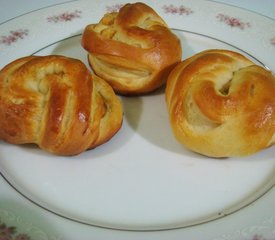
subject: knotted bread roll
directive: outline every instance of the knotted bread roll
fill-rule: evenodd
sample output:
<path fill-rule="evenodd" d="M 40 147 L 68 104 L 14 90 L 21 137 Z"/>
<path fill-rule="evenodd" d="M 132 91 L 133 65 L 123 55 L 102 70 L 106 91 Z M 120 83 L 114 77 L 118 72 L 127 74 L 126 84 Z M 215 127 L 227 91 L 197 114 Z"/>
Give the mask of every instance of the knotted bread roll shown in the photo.
<path fill-rule="evenodd" d="M 182 62 L 171 72 L 168 79 L 166 91 L 166 100 L 172 128 L 177 139 L 187 147 L 194 151 L 208 156 L 217 157 L 242 156 L 251 154 L 270 146 L 275 143 L 275 78 L 271 72 L 255 64 L 240 54 L 231 51 L 223 50 L 209 50 L 197 54 Z"/>
<path fill-rule="evenodd" d="M 110 86 L 100 78 L 91 75 L 86 66 L 80 61 L 75 59 L 59 56 L 29 56 L 17 60 L 4 67 L 0 72 L 0 138 L 10 143 L 15 144 L 34 143 L 43 149 L 58 155 L 73 155 L 78 154 L 88 149 L 93 148 L 109 140 L 120 128 L 122 121 L 122 108 L 120 102 Z"/>
<path fill-rule="evenodd" d="M 88 52 L 88 59 L 91 66 L 95 73 L 107 81 L 114 89 L 118 93 L 132 95 L 146 93 L 156 89 L 166 82 L 167 76 L 176 63 L 180 62 L 182 53 L 180 41 L 170 30 L 167 25 L 153 9 L 142 3 L 136 3 L 132 4 L 127 4 L 122 7 L 119 12 L 114 12 L 105 14 L 98 24 L 92 24 L 87 26 L 83 32 L 82 41 L 82 45 Z"/>

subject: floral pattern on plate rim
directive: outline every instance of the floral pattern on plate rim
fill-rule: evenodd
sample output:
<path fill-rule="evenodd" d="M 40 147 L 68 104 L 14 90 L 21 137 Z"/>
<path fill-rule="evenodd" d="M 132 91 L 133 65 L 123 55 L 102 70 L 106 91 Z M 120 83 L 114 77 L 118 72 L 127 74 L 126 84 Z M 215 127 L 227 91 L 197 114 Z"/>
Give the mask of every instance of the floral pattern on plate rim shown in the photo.
<path fill-rule="evenodd" d="M 0 36 L 0 44 L 9 45 L 10 45 L 15 42 L 16 42 L 20 39 L 25 39 L 23 38 L 29 34 L 29 30 L 25 29 L 16 29 L 18 30 L 13 30 L 9 31 L 9 35 L 4 35 Z"/>
<path fill-rule="evenodd" d="M 162 6 L 162 8 L 167 15 L 167 13 L 171 14 L 184 15 L 189 15 L 193 13 L 193 10 L 190 8 L 188 8 L 182 5 L 178 6 L 179 7 L 172 5 L 174 4 L 169 4 L 171 5 L 166 5 Z"/>
<path fill-rule="evenodd" d="M 224 22 L 226 24 L 231 27 L 236 27 L 242 30 L 244 30 L 246 28 L 251 27 L 251 24 L 248 22 L 243 22 L 241 19 L 233 17 L 230 16 L 222 13 L 219 13 L 216 17 L 220 22 Z"/>
<path fill-rule="evenodd" d="M 78 10 L 76 10 L 72 12 L 64 12 L 58 15 L 49 16 L 47 19 L 48 22 L 58 23 L 59 22 L 66 22 L 71 21 L 76 18 L 80 18 L 81 16 L 82 11 Z"/>
<path fill-rule="evenodd" d="M 234 27 L 238 28 L 243 30 L 252 26 L 249 22 L 243 22 L 241 19 L 224 14 L 220 12 L 216 17 L 218 21 L 223 22 L 227 25 L 233 28 Z M 0 36 L 0 43 L 8 46 L 27 36 L 29 34 L 29 30 L 25 29 L 19 29 L 17 30 L 11 30 L 9 35 L 4 35 Z M 47 17 L 47 21 L 50 23 L 68 22 L 74 20 L 72 19 L 81 18 L 82 11 L 78 10 L 75 10 L 71 12 L 64 12 L 60 14 Z M 163 5 L 162 8 L 165 14 L 182 15 L 189 15 L 195 12 L 190 8 L 188 8 L 182 5 L 178 6 L 175 6 L 172 4 L 168 5 Z M 106 12 L 112 12 L 118 11 L 124 4 L 119 3 L 110 6 L 106 6 Z M 271 45 L 275 46 L 275 36 L 269 40 Z"/>
<path fill-rule="evenodd" d="M 262 237 L 264 236 L 258 235 L 254 235 L 256 236 L 253 236 L 252 240 L 275 240 L 273 239 L 269 239 Z"/>
<path fill-rule="evenodd" d="M 0 220 L 0 240 L 31 240 L 31 238 L 28 234 L 20 233 L 17 234 L 17 231 L 15 226 L 9 226 Z M 270 239 L 266 238 L 261 235 L 255 234 L 257 235 L 252 236 L 251 240 L 275 240 L 275 238 Z M 248 238 L 247 240 L 249 240 Z"/>
<path fill-rule="evenodd" d="M 126 4 L 113 4 L 115 5 L 107 6 L 106 7 L 106 11 L 109 13 L 114 12 L 118 12 L 120 8 L 124 6 Z"/>
<path fill-rule="evenodd" d="M 163 5 L 162 8 L 163 9 L 165 13 L 175 14 L 182 15 L 188 15 L 194 12 L 193 11 L 193 10 L 182 5 L 178 6 L 175 6 L 172 4 L 168 5 Z M 107 12 L 115 12 L 120 11 L 118 10 L 126 4 L 118 4 L 120 3 L 112 5 L 106 7 Z"/>
<path fill-rule="evenodd" d="M 26 234 L 16 233 L 16 227 L 12 226 L 8 226 L 4 223 L 0 221 L 0 240 L 31 240 L 30 236 Z"/>

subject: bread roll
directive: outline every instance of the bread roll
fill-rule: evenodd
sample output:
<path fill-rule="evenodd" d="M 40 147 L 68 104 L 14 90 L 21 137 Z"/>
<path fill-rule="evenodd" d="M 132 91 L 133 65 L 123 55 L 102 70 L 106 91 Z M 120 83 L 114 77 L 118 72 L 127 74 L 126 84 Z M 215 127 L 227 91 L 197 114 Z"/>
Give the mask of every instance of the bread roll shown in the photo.
<path fill-rule="evenodd" d="M 150 92 L 156 89 L 166 82 L 167 75 L 176 64 L 181 61 L 182 52 L 180 40 L 170 30 L 167 25 L 153 9 L 142 3 L 135 3 L 133 4 L 127 4 L 122 7 L 119 12 L 108 13 L 102 18 L 98 24 L 91 24 L 86 27 L 83 33 L 82 40 L 82 45 L 88 52 L 88 59 L 92 68 L 96 74 L 106 80 L 114 89 L 117 93 L 131 95 L 141 94 Z"/>
<path fill-rule="evenodd" d="M 197 54 L 182 62 L 176 66 L 169 76 L 166 89 L 166 99 L 171 125 L 177 139 L 188 148 L 201 154 L 213 157 L 243 156 L 255 153 L 274 144 L 275 142 L 275 78 L 271 72 L 262 67 L 255 65 L 254 63 L 238 53 L 226 50 L 208 50 Z"/>
<path fill-rule="evenodd" d="M 122 121 L 122 107 L 120 102 L 110 86 L 100 78 L 92 75 L 84 64 L 80 61 L 75 59 L 59 56 L 29 56 L 14 61 L 3 68 L 0 72 L 0 138 L 10 143 L 15 144 L 35 143 L 41 148 L 52 153 L 60 155 L 76 155 L 88 149 L 93 148 L 109 140 L 120 128 Z"/>

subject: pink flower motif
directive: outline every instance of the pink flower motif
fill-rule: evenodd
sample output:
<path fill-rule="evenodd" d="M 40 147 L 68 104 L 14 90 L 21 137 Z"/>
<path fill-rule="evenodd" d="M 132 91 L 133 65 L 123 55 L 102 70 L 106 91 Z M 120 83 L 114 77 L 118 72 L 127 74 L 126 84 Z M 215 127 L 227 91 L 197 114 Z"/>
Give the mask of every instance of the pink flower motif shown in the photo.
<path fill-rule="evenodd" d="M 168 13 L 182 15 L 188 15 L 194 12 L 193 11 L 193 10 L 189 8 L 187 8 L 182 5 L 181 5 L 178 7 L 175 6 L 171 4 L 169 5 L 165 5 L 162 7 L 165 13 Z"/>
<path fill-rule="evenodd" d="M 28 235 L 24 234 L 19 234 L 13 239 L 16 240 L 31 240 L 31 239 Z"/>
<path fill-rule="evenodd" d="M 270 41 L 272 45 L 274 45 L 275 47 L 275 37 L 273 37 Z"/>
<path fill-rule="evenodd" d="M 257 234 L 253 236 L 252 240 L 275 240 L 275 238 L 266 238 L 260 235 Z"/>
<path fill-rule="evenodd" d="M 50 22 L 58 23 L 59 22 L 64 22 L 71 21 L 76 18 L 80 18 L 82 12 L 78 10 L 73 11 L 75 12 L 65 12 L 58 15 L 54 15 L 47 18 L 47 21 Z"/>
<path fill-rule="evenodd" d="M 15 232 L 15 227 L 10 227 L 6 226 L 4 223 L 0 225 L 0 240 L 7 240 L 12 239 L 12 236 Z"/>
<path fill-rule="evenodd" d="M 15 42 L 19 39 L 23 39 L 24 37 L 28 35 L 29 31 L 25 29 L 26 30 L 19 29 L 17 30 L 8 32 L 10 33 L 10 34 L 6 36 L 0 36 L 0 44 L 10 45 Z"/>
<path fill-rule="evenodd" d="M 234 17 L 231 17 L 227 15 L 223 14 L 219 14 L 215 17 L 217 17 L 217 20 L 218 18 L 220 22 L 223 22 L 232 27 L 236 27 L 242 29 L 242 30 L 246 28 L 246 27 L 250 27 L 251 26 L 249 22 L 243 22 L 239 19 Z"/>
<path fill-rule="evenodd" d="M 120 8 L 124 6 L 124 4 L 114 4 L 116 5 L 106 6 L 107 13 L 108 12 L 109 13 L 114 12 L 118 12 Z"/>
<path fill-rule="evenodd" d="M 1 223 L 1 220 L 0 222 L 0 240 L 31 240 L 30 236 L 29 236 L 26 234 L 19 234 L 15 235 L 16 233 L 16 227 L 7 227 L 5 223 Z"/>
<path fill-rule="evenodd" d="M 258 235 L 253 236 L 253 239 L 251 240 L 265 240 L 265 239 Z"/>

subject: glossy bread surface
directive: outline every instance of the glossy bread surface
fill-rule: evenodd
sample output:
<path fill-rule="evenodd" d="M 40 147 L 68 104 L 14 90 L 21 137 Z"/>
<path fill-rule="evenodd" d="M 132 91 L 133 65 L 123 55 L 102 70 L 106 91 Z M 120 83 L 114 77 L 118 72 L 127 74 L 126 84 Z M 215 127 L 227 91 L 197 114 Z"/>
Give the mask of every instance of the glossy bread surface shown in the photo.
<path fill-rule="evenodd" d="M 33 143 L 50 152 L 62 155 L 74 155 L 99 145 L 105 142 L 109 139 L 117 132 L 121 125 L 122 119 L 122 110 L 121 105 L 110 86 L 101 79 L 92 75 L 81 61 L 74 59 L 56 55 L 42 57 L 38 56 L 25 57 L 14 61 L 3 68 L 0 72 L 0 138 L 10 143 L 16 144 Z"/>
<path fill-rule="evenodd" d="M 143 3 L 125 4 L 119 11 L 105 14 L 98 24 L 89 24 L 83 32 L 82 41 L 82 45 L 88 52 L 88 58 L 91 66 L 97 75 L 108 81 L 115 91 L 119 93 L 133 95 L 145 93 L 152 91 L 159 87 L 166 82 L 167 76 L 176 63 L 180 62 L 182 53 L 180 41 L 176 35 L 171 32 L 167 25 L 159 15 L 151 8 Z"/>
<path fill-rule="evenodd" d="M 179 141 L 192 150 L 202 154 L 214 157 L 224 157 L 249 155 L 274 144 L 275 140 L 275 79 L 271 72 L 257 65 L 238 53 L 227 50 L 207 50 L 193 56 L 179 64 L 172 72 L 169 77 L 166 90 L 166 100 L 172 127 L 176 137 Z"/>

